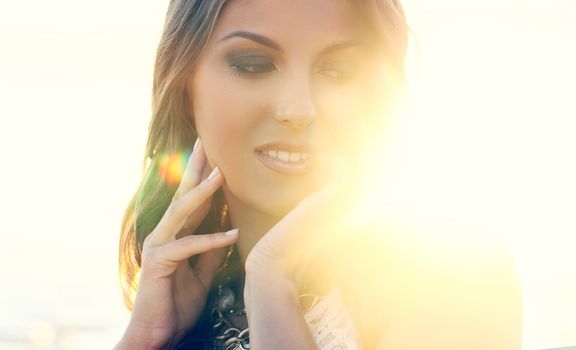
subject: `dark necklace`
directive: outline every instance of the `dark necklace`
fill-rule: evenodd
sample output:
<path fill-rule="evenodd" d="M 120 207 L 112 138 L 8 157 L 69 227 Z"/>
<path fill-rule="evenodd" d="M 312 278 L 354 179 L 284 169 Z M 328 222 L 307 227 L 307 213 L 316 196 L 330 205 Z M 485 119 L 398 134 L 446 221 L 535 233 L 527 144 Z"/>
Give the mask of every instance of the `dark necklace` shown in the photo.
<path fill-rule="evenodd" d="M 244 329 L 234 326 L 231 317 L 236 316 L 241 316 L 246 314 L 246 310 L 241 297 L 241 285 L 238 280 L 231 280 L 230 270 L 228 266 L 228 262 L 233 249 L 230 249 L 227 255 L 225 264 L 221 269 L 225 274 L 223 281 L 219 282 L 217 287 L 217 291 L 212 304 L 210 314 L 213 324 L 212 329 L 215 340 L 222 344 L 224 349 L 229 350 L 243 350 L 250 349 L 248 326 Z"/>

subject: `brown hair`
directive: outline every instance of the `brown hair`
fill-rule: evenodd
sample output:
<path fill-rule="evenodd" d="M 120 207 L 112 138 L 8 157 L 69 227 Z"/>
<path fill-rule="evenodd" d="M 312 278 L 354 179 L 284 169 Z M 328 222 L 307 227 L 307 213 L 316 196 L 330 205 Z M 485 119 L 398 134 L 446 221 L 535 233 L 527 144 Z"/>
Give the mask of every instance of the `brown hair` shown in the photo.
<path fill-rule="evenodd" d="M 186 95 L 185 79 L 208 40 L 226 0 L 170 0 L 166 19 L 155 62 L 152 101 L 152 116 L 149 126 L 148 137 L 142 171 L 142 180 L 129 203 L 122 220 L 119 250 L 119 276 L 125 305 L 130 311 L 133 306 L 141 260 L 142 245 L 144 240 L 155 228 L 170 203 L 178 184 L 167 183 L 158 175 L 161 156 L 190 150 L 197 136 L 193 117 L 190 112 Z M 399 0 L 353 0 L 354 4 L 362 5 L 360 9 L 374 27 L 387 53 L 386 57 L 394 75 L 394 80 L 400 83 L 404 80 L 404 69 L 403 65 L 408 39 L 408 30 Z M 215 231 L 216 226 L 220 225 L 218 214 L 219 201 L 215 201 L 214 208 L 201 226 L 208 232 Z"/>

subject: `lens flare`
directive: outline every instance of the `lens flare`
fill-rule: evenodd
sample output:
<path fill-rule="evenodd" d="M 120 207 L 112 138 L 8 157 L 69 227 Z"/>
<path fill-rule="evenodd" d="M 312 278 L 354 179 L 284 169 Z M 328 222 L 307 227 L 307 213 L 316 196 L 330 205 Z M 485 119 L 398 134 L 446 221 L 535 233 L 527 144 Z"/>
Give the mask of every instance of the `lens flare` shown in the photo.
<path fill-rule="evenodd" d="M 180 182 L 185 171 L 188 159 L 191 153 L 191 149 L 186 149 L 176 153 L 168 154 L 164 154 L 160 155 L 158 169 L 158 176 L 166 182 L 170 184 L 177 184 Z"/>

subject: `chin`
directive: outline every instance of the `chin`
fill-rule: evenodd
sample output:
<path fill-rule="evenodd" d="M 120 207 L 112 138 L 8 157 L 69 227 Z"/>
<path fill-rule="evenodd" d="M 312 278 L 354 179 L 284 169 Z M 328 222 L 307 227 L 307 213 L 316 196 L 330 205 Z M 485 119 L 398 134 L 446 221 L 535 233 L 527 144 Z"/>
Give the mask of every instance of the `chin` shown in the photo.
<path fill-rule="evenodd" d="M 287 189 L 283 191 L 271 191 L 263 196 L 259 196 L 261 200 L 255 201 L 254 206 L 258 208 L 265 213 L 276 216 L 283 217 L 295 208 L 309 193 L 309 192 L 296 191 Z"/>
<path fill-rule="evenodd" d="M 268 206 L 260 208 L 265 212 L 275 216 L 282 217 L 286 215 L 291 211 L 299 204 L 302 199 L 297 200 L 282 200 L 272 201 Z"/>
<path fill-rule="evenodd" d="M 321 178 L 313 174 L 309 176 L 282 176 L 268 171 L 260 172 L 251 172 L 243 174 L 240 170 L 234 173 L 243 175 L 237 176 L 233 178 L 229 177 L 227 183 L 227 189 L 236 199 L 248 206 L 262 213 L 278 217 L 283 217 L 291 211 L 303 200 L 312 193 L 320 188 L 323 183 Z"/>
<path fill-rule="evenodd" d="M 252 207 L 256 208 L 260 211 L 267 214 L 280 217 L 284 216 L 294 209 L 299 203 L 312 193 L 316 189 L 309 186 L 291 184 L 287 184 L 284 186 L 275 186 L 272 188 L 265 187 L 263 186 L 257 187 L 249 193 L 244 193 L 248 196 L 246 203 L 250 203 Z"/>

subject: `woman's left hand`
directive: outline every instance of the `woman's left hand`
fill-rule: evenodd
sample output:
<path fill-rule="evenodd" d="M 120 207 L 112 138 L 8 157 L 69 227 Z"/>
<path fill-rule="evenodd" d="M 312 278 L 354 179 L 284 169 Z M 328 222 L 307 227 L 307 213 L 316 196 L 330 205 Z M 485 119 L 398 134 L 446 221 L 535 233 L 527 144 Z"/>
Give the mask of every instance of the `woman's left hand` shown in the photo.
<path fill-rule="evenodd" d="M 351 196 L 354 185 L 352 177 L 352 168 L 344 158 L 333 154 L 319 153 L 317 157 L 318 165 L 326 168 L 332 177 L 321 189 L 310 194 L 303 200 L 260 239 L 248 255 L 245 265 L 247 273 L 269 276 L 283 276 L 292 279 L 297 275 L 301 266 L 319 253 L 336 245 L 350 235 L 351 231 L 347 221 L 353 206 L 353 200 Z"/>

